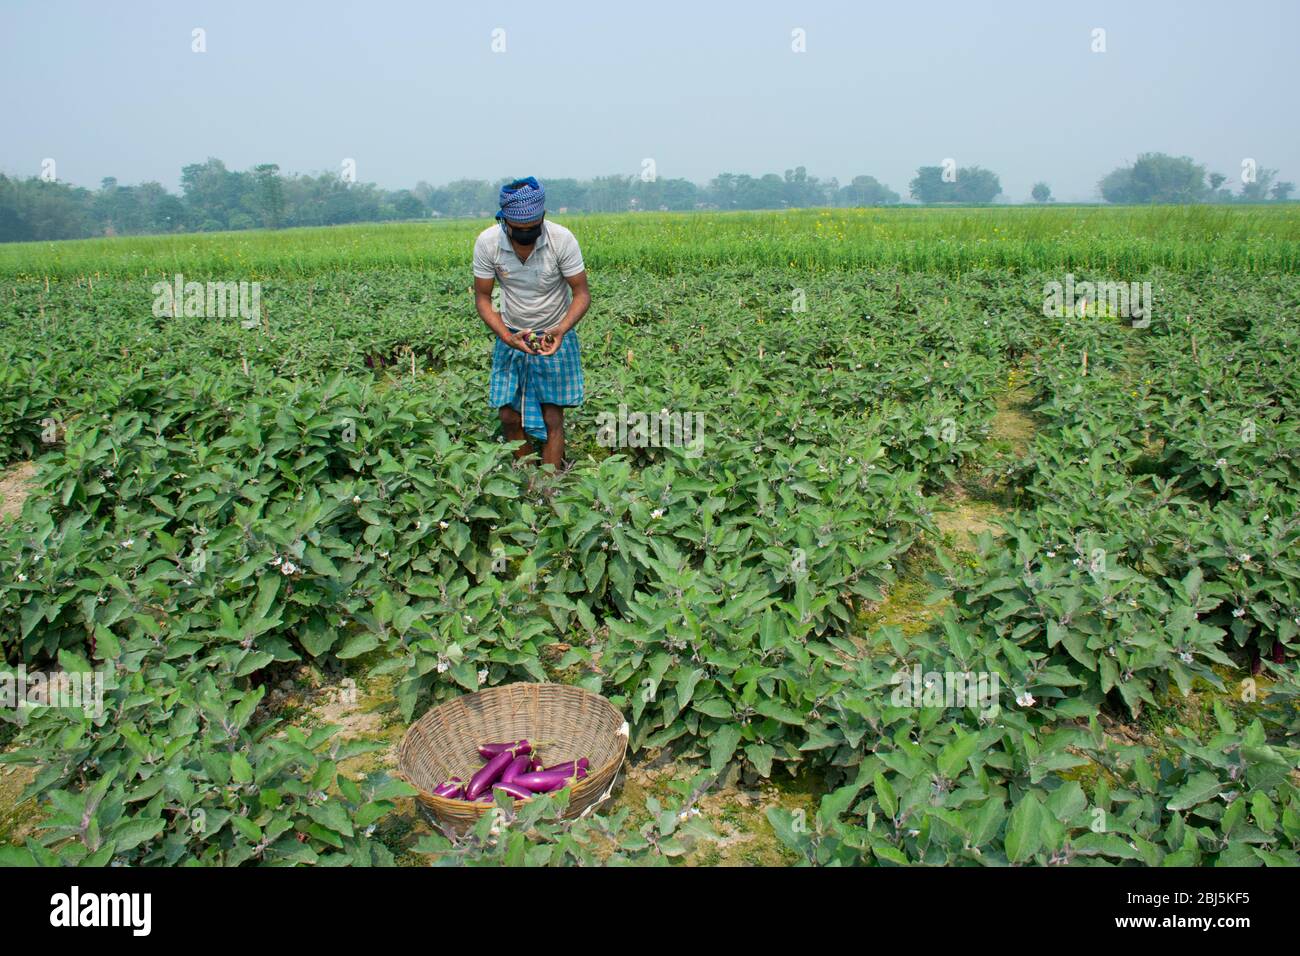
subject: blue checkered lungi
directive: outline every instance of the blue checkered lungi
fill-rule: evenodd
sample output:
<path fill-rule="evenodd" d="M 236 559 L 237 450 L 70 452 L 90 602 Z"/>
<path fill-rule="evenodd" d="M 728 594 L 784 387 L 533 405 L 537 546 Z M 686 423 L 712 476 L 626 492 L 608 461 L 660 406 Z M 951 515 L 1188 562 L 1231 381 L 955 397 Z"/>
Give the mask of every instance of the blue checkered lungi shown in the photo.
<path fill-rule="evenodd" d="M 575 331 L 571 330 L 563 338 L 559 348 L 551 356 L 531 355 L 511 347 L 497 337 L 495 342 L 490 380 L 490 401 L 493 409 L 508 405 L 521 413 L 524 432 L 543 442 L 547 437 L 547 430 L 541 411 L 541 403 L 570 407 L 580 405 L 585 397 L 578 339 Z"/>

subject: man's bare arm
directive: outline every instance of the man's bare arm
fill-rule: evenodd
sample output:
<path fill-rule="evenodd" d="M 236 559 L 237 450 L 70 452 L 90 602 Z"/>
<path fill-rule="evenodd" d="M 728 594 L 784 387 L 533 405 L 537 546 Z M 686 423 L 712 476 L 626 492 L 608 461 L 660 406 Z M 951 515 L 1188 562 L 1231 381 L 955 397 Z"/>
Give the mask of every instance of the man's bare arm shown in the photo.
<path fill-rule="evenodd" d="M 480 278 L 476 276 L 474 280 L 475 306 L 480 317 L 489 328 L 503 341 L 512 347 L 530 354 L 537 354 L 534 350 L 530 349 L 525 342 L 522 334 L 512 335 L 506 325 L 503 318 L 493 305 L 492 294 L 495 280 L 491 278 Z"/>
<path fill-rule="evenodd" d="M 586 270 L 565 279 L 572 291 L 571 301 L 564 317 L 552 332 L 554 337 L 551 348 L 542 348 L 541 353 L 545 355 L 553 354 L 558 348 L 562 339 L 581 319 L 589 309 L 591 301 Z"/>
<path fill-rule="evenodd" d="M 585 270 L 573 276 L 565 278 L 572 291 L 572 299 L 565 316 L 557 328 L 557 332 L 561 335 L 566 334 L 577 324 L 589 309 L 591 301 L 587 275 Z"/>

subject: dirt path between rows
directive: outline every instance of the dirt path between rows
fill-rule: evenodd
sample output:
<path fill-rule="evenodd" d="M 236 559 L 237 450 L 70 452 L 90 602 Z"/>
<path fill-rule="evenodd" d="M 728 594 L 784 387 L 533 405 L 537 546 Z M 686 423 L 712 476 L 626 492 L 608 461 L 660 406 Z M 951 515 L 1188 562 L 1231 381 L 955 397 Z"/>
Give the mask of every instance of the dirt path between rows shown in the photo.
<path fill-rule="evenodd" d="M 37 768 L 19 765 L 6 764 L 0 766 L 0 845 L 5 844 L 21 845 L 30 834 L 41 815 L 34 799 L 21 803 L 19 799 L 23 791 L 36 778 Z"/>
<path fill-rule="evenodd" d="M 883 601 L 867 606 L 859 621 L 865 632 L 883 626 L 898 626 L 904 634 L 924 633 L 951 602 L 925 603 L 933 588 L 924 580 L 924 573 L 934 565 L 934 551 L 941 551 L 953 558 L 978 552 L 978 538 L 986 532 L 996 538 L 1003 533 L 996 521 L 1013 510 L 1007 492 L 998 486 L 998 476 L 1026 454 L 1039 425 L 1033 410 L 1033 396 L 1023 368 L 1010 369 L 1005 389 L 998 395 L 986 442 L 990 455 L 981 468 L 965 474 L 942 491 L 933 519 L 940 533 L 938 540 L 927 541 L 904 557 L 902 578 L 887 590 Z"/>
<path fill-rule="evenodd" d="M 36 471 L 35 462 L 27 461 L 13 466 L 0 474 L 0 521 L 18 517 L 21 513 L 22 506 L 31 493 Z"/>

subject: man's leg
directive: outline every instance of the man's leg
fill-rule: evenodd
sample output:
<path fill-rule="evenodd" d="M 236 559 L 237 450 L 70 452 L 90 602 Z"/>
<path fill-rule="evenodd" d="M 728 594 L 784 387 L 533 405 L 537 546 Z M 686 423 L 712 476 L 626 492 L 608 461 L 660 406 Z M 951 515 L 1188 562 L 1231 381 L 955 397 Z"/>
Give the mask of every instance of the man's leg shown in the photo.
<path fill-rule="evenodd" d="M 516 459 L 522 459 L 533 453 L 532 444 L 523 428 L 521 414 L 509 405 L 502 405 L 499 410 L 503 433 L 507 442 L 523 442 L 514 451 Z"/>
<path fill-rule="evenodd" d="M 558 471 L 563 460 L 565 447 L 564 438 L 564 407 L 557 405 L 542 403 L 541 408 L 547 431 L 547 439 L 544 444 L 542 454 L 542 464 L 553 464 Z"/>

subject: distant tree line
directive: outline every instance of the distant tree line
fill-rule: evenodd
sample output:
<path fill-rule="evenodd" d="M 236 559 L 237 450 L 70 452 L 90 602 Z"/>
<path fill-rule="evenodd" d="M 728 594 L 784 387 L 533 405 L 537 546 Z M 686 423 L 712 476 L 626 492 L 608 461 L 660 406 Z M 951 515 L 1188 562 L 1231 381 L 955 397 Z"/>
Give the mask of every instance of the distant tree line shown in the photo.
<path fill-rule="evenodd" d="M 999 177 L 994 173 L 977 166 L 958 168 L 953 164 L 948 166 L 928 166 L 919 168 L 916 176 L 909 185 L 911 197 L 923 203 L 989 203 L 1002 193 Z"/>
<path fill-rule="evenodd" d="M 221 160 L 213 158 L 182 168 L 180 196 L 153 182 L 125 186 L 110 176 L 95 190 L 37 177 L 19 178 L 0 175 L 0 241 L 46 240 L 111 235 L 274 228 L 446 217 L 487 216 L 495 212 L 500 181 L 462 179 L 438 187 L 422 181 L 410 189 L 388 190 L 331 173 L 285 175 L 276 164 L 263 164 L 246 171 L 229 170 Z M 548 191 L 548 209 L 558 212 L 617 212 L 633 210 L 760 210 L 788 208 L 885 206 L 901 202 L 900 195 L 870 175 L 855 176 L 848 184 L 812 176 L 801 166 L 778 175 L 720 174 L 703 186 L 684 179 L 613 175 L 584 179 L 542 177 Z M 1183 158 L 1144 153 L 1133 165 L 1114 170 L 1098 186 L 1105 200 L 1118 203 L 1259 201 L 1288 199 L 1293 184 L 1276 181 L 1276 169 L 1255 168 L 1237 195 L 1222 187 L 1227 178 Z M 921 167 L 909 185 L 910 197 L 922 203 L 989 203 L 1002 194 L 999 176 L 987 169 L 951 165 Z M 1040 181 L 1031 193 L 1035 202 L 1050 202 L 1050 187 Z"/>
<path fill-rule="evenodd" d="M 371 183 L 350 182 L 334 172 L 314 175 L 283 174 L 275 164 L 264 164 L 247 171 L 233 171 L 217 158 L 183 167 L 179 197 L 154 181 L 128 187 L 109 177 L 95 190 L 34 177 L 23 179 L 0 176 L 0 241 L 44 240 L 109 235 L 276 228 L 440 217 L 488 216 L 495 212 L 501 180 L 458 180 L 439 187 L 422 181 L 411 189 L 385 190 Z M 778 175 L 751 176 L 724 172 L 703 187 L 687 180 L 608 175 L 585 180 L 542 177 L 548 192 L 548 210 L 571 212 L 608 212 L 638 210 L 769 209 L 820 206 L 866 206 L 899 203 L 899 195 L 870 176 L 858 176 L 842 187 L 836 179 L 821 180 L 800 167 Z"/>
<path fill-rule="evenodd" d="M 1099 192 L 1107 202 L 1132 204 L 1161 203 L 1244 202 L 1287 201 L 1295 189 L 1294 183 L 1277 179 L 1278 170 L 1259 166 L 1252 160 L 1244 160 L 1239 174 L 1240 188 L 1235 194 L 1225 186 L 1229 178 L 1220 172 L 1207 173 L 1207 168 L 1188 157 L 1175 157 L 1161 153 L 1144 153 L 1130 165 L 1116 168 L 1098 183 Z"/>

